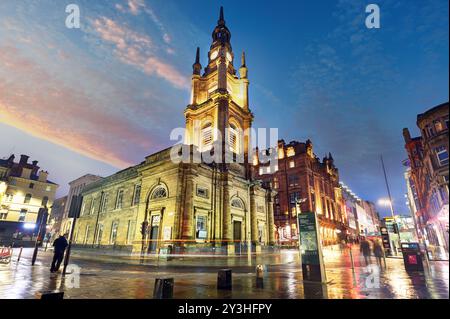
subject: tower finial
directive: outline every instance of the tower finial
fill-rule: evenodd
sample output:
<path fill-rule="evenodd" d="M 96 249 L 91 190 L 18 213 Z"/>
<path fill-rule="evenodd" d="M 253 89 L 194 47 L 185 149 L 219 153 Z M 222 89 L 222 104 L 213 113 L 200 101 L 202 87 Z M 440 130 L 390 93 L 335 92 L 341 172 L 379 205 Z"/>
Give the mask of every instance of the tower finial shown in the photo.
<path fill-rule="evenodd" d="M 202 67 L 200 63 L 200 49 L 201 48 L 197 47 L 196 54 L 195 63 L 193 65 L 193 74 L 198 75 L 200 75 L 201 69 Z"/>
<path fill-rule="evenodd" d="M 224 17 L 223 6 L 221 6 L 220 9 L 220 14 L 218 22 L 219 25 L 224 25 L 225 23 Z"/>
<path fill-rule="evenodd" d="M 242 67 L 245 67 L 246 65 L 245 55 L 245 51 L 242 52 L 241 63 Z"/>
<path fill-rule="evenodd" d="M 201 48 L 197 47 L 196 54 L 195 63 L 200 63 L 200 49 Z"/>

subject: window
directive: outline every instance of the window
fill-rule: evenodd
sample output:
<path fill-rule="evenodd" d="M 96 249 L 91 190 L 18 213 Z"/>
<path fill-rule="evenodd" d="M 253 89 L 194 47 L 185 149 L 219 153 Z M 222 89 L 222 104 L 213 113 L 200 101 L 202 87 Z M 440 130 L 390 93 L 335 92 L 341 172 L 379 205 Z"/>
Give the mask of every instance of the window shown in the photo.
<path fill-rule="evenodd" d="M 294 192 L 289 194 L 289 199 L 290 205 L 295 206 L 297 199 L 298 201 L 301 197 L 301 196 L 300 192 Z"/>
<path fill-rule="evenodd" d="M 7 202 L 11 202 L 13 199 L 13 195 L 11 194 L 6 194 L 6 200 Z"/>
<path fill-rule="evenodd" d="M 132 244 L 134 235 L 135 225 L 135 221 L 130 220 L 128 221 L 127 234 L 127 244 Z"/>
<path fill-rule="evenodd" d="M 25 221 L 26 216 L 27 212 L 27 210 L 25 209 L 21 209 L 19 216 L 19 220 L 17 221 L 21 222 Z"/>
<path fill-rule="evenodd" d="M 24 203 L 30 203 L 32 196 L 31 194 L 26 194 L 25 198 L 24 199 Z"/>
<path fill-rule="evenodd" d="M 263 175 L 264 174 L 263 169 L 264 168 L 259 168 L 259 175 Z"/>
<path fill-rule="evenodd" d="M 443 128 L 442 123 L 438 120 L 437 120 L 433 121 L 433 122 L 436 132 L 438 132 L 438 133 L 443 130 Z"/>
<path fill-rule="evenodd" d="M 264 226 L 262 225 L 258 225 L 258 240 L 261 244 L 263 242 L 264 236 Z"/>
<path fill-rule="evenodd" d="M 279 182 L 277 177 L 274 177 L 273 180 L 273 185 L 274 189 L 279 189 Z"/>
<path fill-rule="evenodd" d="M 292 160 L 290 161 L 289 162 L 289 168 L 294 168 L 295 166 L 295 162 L 296 161 Z"/>
<path fill-rule="evenodd" d="M 112 224 L 111 229 L 110 244 L 114 245 L 116 244 L 117 236 L 118 226 L 118 222 L 116 221 L 115 220 Z"/>
<path fill-rule="evenodd" d="M 166 189 L 162 186 L 158 186 L 153 192 L 151 198 L 152 199 L 160 199 L 165 198 L 167 197 L 167 193 Z"/>
<path fill-rule="evenodd" d="M 100 245 L 102 243 L 103 231 L 103 224 L 99 224 L 98 226 L 97 233 L 96 242 L 94 242 L 98 245 Z"/>
<path fill-rule="evenodd" d="M 236 197 L 237 198 L 232 199 L 231 203 L 231 207 L 232 207 L 244 210 L 245 208 L 243 201 L 241 199 Z"/>
<path fill-rule="evenodd" d="M 196 221 L 196 239 L 198 239 L 203 240 L 207 238 L 207 216 L 203 215 L 198 215 Z"/>
<path fill-rule="evenodd" d="M 205 198 L 209 198 L 208 193 L 208 189 L 206 188 L 197 186 L 196 192 L 197 196 Z"/>
<path fill-rule="evenodd" d="M 33 189 L 34 187 L 34 183 L 30 183 L 29 186 L 30 189 Z"/>
<path fill-rule="evenodd" d="M 295 151 L 293 147 L 290 147 L 288 148 L 286 153 L 287 157 L 291 157 L 295 155 Z"/>
<path fill-rule="evenodd" d="M 299 179 L 298 175 L 289 175 L 288 179 L 289 185 L 289 187 L 295 187 L 299 185 Z"/>
<path fill-rule="evenodd" d="M 6 220 L 8 213 L 0 213 L 0 220 Z"/>
<path fill-rule="evenodd" d="M 229 131 L 229 140 L 230 150 L 235 153 L 239 153 L 239 145 L 238 134 L 238 130 L 236 126 L 232 124 L 230 124 Z"/>
<path fill-rule="evenodd" d="M 46 186 L 46 191 L 50 192 L 51 190 L 51 186 Z"/>
<path fill-rule="evenodd" d="M 90 208 L 90 212 L 88 213 L 92 215 L 94 212 L 96 199 L 94 198 L 92 198 Z"/>
<path fill-rule="evenodd" d="M 444 145 L 439 147 L 438 146 L 435 150 L 440 166 L 448 165 L 449 163 L 449 158 L 448 153 Z"/>
<path fill-rule="evenodd" d="M 213 140 L 212 129 L 212 123 L 208 122 L 209 123 L 204 124 L 201 130 L 201 149 L 202 151 L 206 151 L 210 149 L 212 145 Z"/>
<path fill-rule="evenodd" d="M 123 197 L 124 191 L 123 189 L 119 189 L 117 193 L 115 209 L 121 209 L 123 204 Z"/>
<path fill-rule="evenodd" d="M 86 225 L 86 227 L 84 241 L 84 242 L 82 243 L 87 244 L 89 236 L 90 230 L 90 225 Z"/>
<path fill-rule="evenodd" d="M 103 193 L 101 199 L 100 208 L 100 212 L 103 213 L 107 211 L 108 201 L 108 193 Z"/>
<path fill-rule="evenodd" d="M 432 126 L 428 125 L 426 125 L 425 129 L 428 137 L 433 137 L 435 134 Z"/>
<path fill-rule="evenodd" d="M 41 206 L 46 207 L 48 203 L 48 199 L 50 199 L 46 196 L 44 196 L 42 200 Z"/>
<path fill-rule="evenodd" d="M 133 206 L 138 204 L 140 200 L 141 186 L 142 185 L 136 185 L 134 191 L 132 203 Z"/>

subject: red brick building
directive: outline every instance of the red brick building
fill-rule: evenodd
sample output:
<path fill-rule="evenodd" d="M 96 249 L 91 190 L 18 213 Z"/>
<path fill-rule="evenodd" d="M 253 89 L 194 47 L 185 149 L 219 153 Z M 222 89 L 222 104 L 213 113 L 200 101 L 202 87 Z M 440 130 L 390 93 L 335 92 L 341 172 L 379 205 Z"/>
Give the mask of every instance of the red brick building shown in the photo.
<path fill-rule="evenodd" d="M 330 153 L 321 160 L 314 154 L 312 141 L 308 140 L 304 143 L 295 141 L 286 144 L 284 140 L 280 140 L 276 151 L 278 155 L 278 163 L 274 165 L 263 164 L 259 157 L 254 157 L 255 177 L 270 185 L 277 193 L 274 202 L 274 214 L 276 230 L 276 239 L 279 244 L 293 244 L 298 239 L 295 204 L 295 199 L 306 199 L 300 206 L 302 211 L 316 211 L 319 217 L 321 236 L 324 245 L 337 243 L 346 233 L 347 223 L 339 180 L 339 174 Z"/>

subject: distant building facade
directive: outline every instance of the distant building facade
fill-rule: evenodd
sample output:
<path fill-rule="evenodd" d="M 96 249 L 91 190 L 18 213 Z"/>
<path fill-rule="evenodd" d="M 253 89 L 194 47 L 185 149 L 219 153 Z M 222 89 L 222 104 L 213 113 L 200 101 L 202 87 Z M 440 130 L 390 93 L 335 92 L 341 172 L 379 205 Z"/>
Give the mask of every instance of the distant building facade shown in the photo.
<path fill-rule="evenodd" d="M 449 105 L 448 102 L 437 106 L 417 116 L 417 125 L 421 133 L 419 137 L 412 138 L 408 128 L 403 129 L 403 134 L 405 142 L 405 146 L 408 156 L 410 173 L 409 183 L 412 192 L 417 199 L 414 203 L 416 208 L 414 217 L 418 228 L 419 236 L 431 245 L 445 247 L 448 251 L 449 202 Z"/>
<path fill-rule="evenodd" d="M 64 212 L 61 223 L 60 229 L 54 229 L 63 234 L 70 234 L 71 228 L 73 222 L 73 218 L 69 217 L 69 212 L 71 205 L 73 197 L 81 194 L 85 186 L 90 184 L 103 178 L 97 175 L 90 174 L 86 174 L 70 182 L 69 183 L 69 191 L 67 197 L 67 202 L 64 208 Z"/>
<path fill-rule="evenodd" d="M 54 200 L 54 201 L 51 208 L 51 213 L 48 222 L 49 227 L 50 225 L 50 231 L 51 237 L 54 237 L 60 234 L 65 234 L 61 231 L 62 227 L 61 228 L 64 216 L 64 212 L 66 207 L 67 201 L 67 196 L 66 196 L 59 198 Z"/>
<path fill-rule="evenodd" d="M 277 148 L 278 166 L 263 164 L 257 156 L 254 160 L 254 170 L 256 177 L 274 189 L 277 193 L 273 204 L 275 224 L 277 231 L 277 239 L 280 244 L 294 243 L 298 238 L 295 204 L 296 200 L 305 199 L 300 205 L 301 211 L 313 211 L 317 212 L 320 222 L 321 237 L 325 245 L 336 243 L 343 237 L 347 230 L 347 223 L 339 181 L 338 169 L 334 165 L 334 160 L 330 154 L 321 160 L 314 154 L 312 141 L 308 140 L 304 143 L 294 141 L 289 143 L 279 140 Z"/>
<path fill-rule="evenodd" d="M 25 155 L 21 155 L 19 161 L 15 163 L 15 156 L 11 155 L 8 159 L 0 159 L 0 236 L 8 240 L 14 234 L 19 237 L 25 234 L 32 234 L 35 230 L 33 227 L 36 223 L 37 216 L 40 208 L 47 207 L 50 213 L 53 202 L 58 185 L 48 180 L 48 172 L 40 169 L 37 161 L 28 162 L 29 156 Z"/>

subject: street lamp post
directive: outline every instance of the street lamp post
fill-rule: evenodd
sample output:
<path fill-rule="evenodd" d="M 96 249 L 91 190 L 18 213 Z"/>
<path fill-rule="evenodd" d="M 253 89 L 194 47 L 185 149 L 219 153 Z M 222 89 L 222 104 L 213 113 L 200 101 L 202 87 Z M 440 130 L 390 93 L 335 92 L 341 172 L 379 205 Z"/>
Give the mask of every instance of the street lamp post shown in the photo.
<path fill-rule="evenodd" d="M 396 221 L 396 220 L 393 207 L 392 199 L 388 182 L 384 163 L 382 155 L 380 155 L 384 176 L 385 181 L 388 195 L 389 201 L 388 199 L 388 204 L 390 208 L 392 219 L 393 217 L 394 229 L 396 228 L 398 233 L 398 238 L 399 248 L 401 248 L 401 243 L 400 230 Z M 395 251 L 396 256 L 397 255 L 397 251 Z M 392 248 L 391 246 L 391 250 L 393 250 Z"/>

